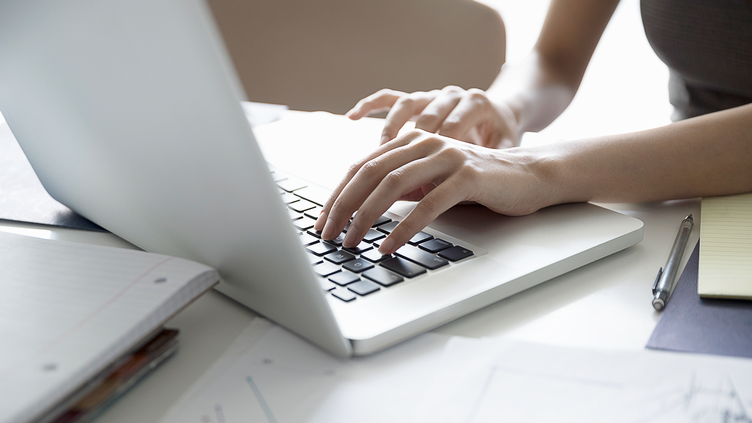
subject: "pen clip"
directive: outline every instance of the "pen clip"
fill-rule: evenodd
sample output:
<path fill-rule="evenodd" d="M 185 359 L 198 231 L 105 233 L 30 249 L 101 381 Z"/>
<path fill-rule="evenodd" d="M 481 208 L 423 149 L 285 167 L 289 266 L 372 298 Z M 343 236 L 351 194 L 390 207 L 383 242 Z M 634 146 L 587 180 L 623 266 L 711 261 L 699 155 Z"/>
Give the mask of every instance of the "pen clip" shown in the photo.
<path fill-rule="evenodd" d="M 652 288 L 652 292 L 654 296 L 656 293 L 657 286 L 663 272 L 663 268 L 661 266 L 658 273 Z"/>

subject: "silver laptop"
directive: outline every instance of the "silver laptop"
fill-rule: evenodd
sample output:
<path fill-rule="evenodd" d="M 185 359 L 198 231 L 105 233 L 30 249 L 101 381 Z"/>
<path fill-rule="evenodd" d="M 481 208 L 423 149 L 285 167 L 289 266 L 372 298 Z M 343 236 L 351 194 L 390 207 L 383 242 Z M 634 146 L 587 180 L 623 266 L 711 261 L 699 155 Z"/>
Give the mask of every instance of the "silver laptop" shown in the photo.
<path fill-rule="evenodd" d="M 46 189 L 55 198 L 100 225 L 145 250 L 184 257 L 217 267 L 223 277 L 219 290 L 336 355 L 345 356 L 369 354 L 632 245 L 642 239 L 642 221 L 589 204 L 572 204 L 548 208 L 526 217 L 508 218 L 481 207 L 457 207 L 444 214 L 398 257 L 382 260 L 367 253 L 403 212 L 396 206 L 375 226 L 372 240 L 357 251 L 342 252 L 339 246 L 321 242 L 300 220 L 321 201 L 323 189 L 288 169 L 270 171 L 241 108 L 242 90 L 207 6 L 199 0 L 5 0 L 0 3 L 0 109 Z"/>

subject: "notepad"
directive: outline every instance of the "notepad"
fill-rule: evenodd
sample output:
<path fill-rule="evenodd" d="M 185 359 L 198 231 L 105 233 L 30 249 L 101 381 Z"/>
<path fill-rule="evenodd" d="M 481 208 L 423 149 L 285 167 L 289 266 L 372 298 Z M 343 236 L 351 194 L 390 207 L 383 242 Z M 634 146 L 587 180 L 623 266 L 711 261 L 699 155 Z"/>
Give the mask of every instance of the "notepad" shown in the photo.
<path fill-rule="evenodd" d="M 732 196 L 706 198 L 702 200 L 701 217 L 700 250 L 698 284 L 698 293 L 704 297 L 740 299 L 752 299 L 752 193 Z"/>
<path fill-rule="evenodd" d="M 0 422 L 35 421 L 119 357 L 136 347 L 174 314 L 216 283 L 219 277 L 215 269 L 183 259 L 139 251 L 47 240 L 0 232 L 0 375 Z"/>

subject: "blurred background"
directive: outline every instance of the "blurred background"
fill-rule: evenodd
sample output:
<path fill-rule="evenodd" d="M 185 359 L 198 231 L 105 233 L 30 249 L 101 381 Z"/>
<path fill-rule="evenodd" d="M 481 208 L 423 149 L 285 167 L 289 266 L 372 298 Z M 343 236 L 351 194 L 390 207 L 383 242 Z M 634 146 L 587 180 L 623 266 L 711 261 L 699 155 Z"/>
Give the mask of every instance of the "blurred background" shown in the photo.
<path fill-rule="evenodd" d="M 321 110 L 343 114 L 361 98 L 383 88 L 411 91 L 441 88 L 450 84 L 468 88 L 488 89 L 504 63 L 513 64 L 521 60 L 534 45 L 548 7 L 549 0 L 485 0 L 481 3 L 471 0 L 208 0 L 245 88 L 249 100 L 286 105 L 295 110 Z M 667 93 L 668 70 L 653 53 L 645 38 L 639 12 L 639 0 L 623 0 L 617 9 L 593 57 L 580 90 L 573 103 L 561 118 L 540 134 L 527 134 L 525 142 L 579 138 L 638 130 L 668 124 L 671 111 Z"/>

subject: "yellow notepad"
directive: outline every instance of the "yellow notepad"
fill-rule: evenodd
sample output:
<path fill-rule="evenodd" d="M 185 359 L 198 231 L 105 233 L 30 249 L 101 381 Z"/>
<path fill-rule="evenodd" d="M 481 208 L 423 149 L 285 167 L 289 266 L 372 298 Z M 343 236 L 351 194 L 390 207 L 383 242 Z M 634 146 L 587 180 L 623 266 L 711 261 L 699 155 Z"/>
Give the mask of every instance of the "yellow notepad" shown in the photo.
<path fill-rule="evenodd" d="M 732 196 L 706 198 L 702 199 L 701 218 L 700 249 L 698 283 L 698 293 L 704 297 L 732 298 L 737 299 L 752 299 L 752 193 Z"/>

